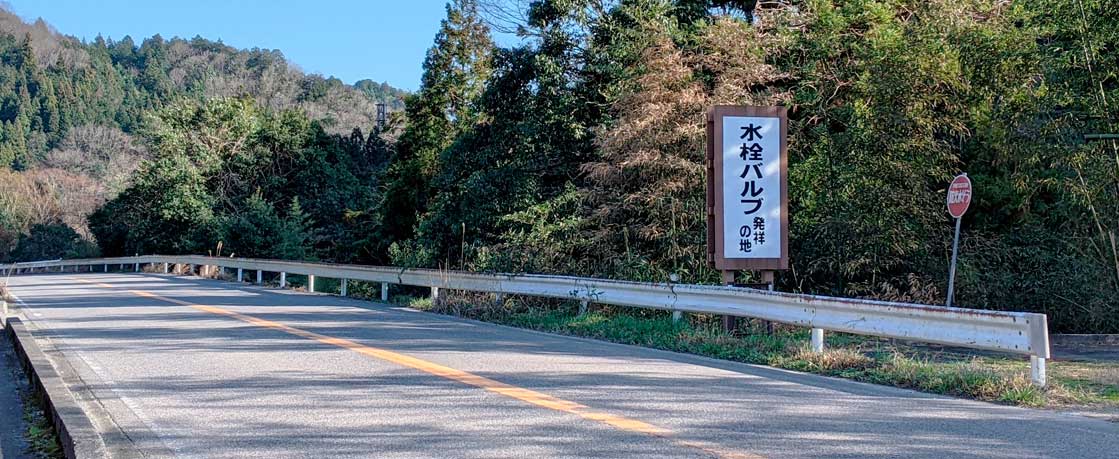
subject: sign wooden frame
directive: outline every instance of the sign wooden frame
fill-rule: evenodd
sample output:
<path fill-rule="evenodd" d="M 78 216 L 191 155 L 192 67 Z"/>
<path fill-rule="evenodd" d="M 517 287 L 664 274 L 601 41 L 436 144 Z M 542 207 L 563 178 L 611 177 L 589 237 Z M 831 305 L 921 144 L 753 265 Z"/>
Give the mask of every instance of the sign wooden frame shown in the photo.
<path fill-rule="evenodd" d="M 756 106 L 733 106 L 719 105 L 714 107 L 707 113 L 707 240 L 708 264 L 718 270 L 785 270 L 789 268 L 789 256 L 788 231 L 789 225 L 787 176 L 788 172 L 787 133 L 788 125 L 787 108 L 779 106 L 762 107 Z M 723 194 L 724 188 L 722 154 L 715 154 L 723 151 L 723 118 L 728 116 L 743 117 L 779 117 L 781 139 L 779 156 L 780 172 L 780 244 L 782 257 L 778 258 L 753 258 L 749 259 L 725 258 L 723 248 L 724 237 L 723 230 L 724 223 Z"/>

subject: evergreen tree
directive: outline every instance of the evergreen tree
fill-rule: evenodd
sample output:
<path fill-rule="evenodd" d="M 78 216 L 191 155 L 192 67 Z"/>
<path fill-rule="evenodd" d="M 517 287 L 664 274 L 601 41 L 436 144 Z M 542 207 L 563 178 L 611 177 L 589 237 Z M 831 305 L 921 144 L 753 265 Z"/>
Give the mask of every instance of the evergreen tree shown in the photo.
<path fill-rule="evenodd" d="M 38 261 L 65 258 L 90 258 L 98 255 L 97 247 L 77 234 L 71 227 L 59 222 L 49 224 L 37 224 L 31 227 L 30 231 L 20 237 L 15 248 L 10 256 L 11 261 L 18 262 Z"/>
<path fill-rule="evenodd" d="M 315 239 L 314 221 L 302 209 L 298 197 L 292 199 L 285 218 L 281 221 L 276 233 L 276 242 L 272 248 L 271 254 L 273 258 L 291 260 L 316 260 L 312 245 Z"/>
<path fill-rule="evenodd" d="M 476 0 L 455 0 L 447 6 L 447 17 L 443 21 L 432 48 L 427 53 L 419 92 L 409 97 L 406 102 L 408 123 L 397 144 L 396 155 L 385 176 L 383 198 L 379 211 L 382 219 L 392 218 L 395 224 L 385 229 L 384 239 L 389 242 L 405 240 L 412 235 L 419 216 L 425 213 L 432 193 L 432 179 L 441 167 L 440 156 L 456 137 L 472 127 L 479 115 L 475 104 L 491 71 L 491 55 L 493 46 L 488 29 L 479 14 Z"/>

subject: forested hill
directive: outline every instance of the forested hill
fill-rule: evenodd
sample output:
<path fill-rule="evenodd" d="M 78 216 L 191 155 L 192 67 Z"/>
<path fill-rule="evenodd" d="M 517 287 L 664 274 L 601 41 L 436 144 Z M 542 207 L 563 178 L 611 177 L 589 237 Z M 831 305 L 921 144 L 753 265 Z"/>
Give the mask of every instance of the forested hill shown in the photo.
<path fill-rule="evenodd" d="M 387 84 L 364 79 L 350 86 L 337 79 L 302 73 L 277 50 L 239 49 L 198 37 L 190 39 L 151 37 L 138 42 L 127 36 L 119 39 L 96 38 L 88 43 L 55 31 L 41 19 L 30 24 L 0 7 L 0 261 L 85 256 L 101 252 L 86 223 L 90 214 L 134 184 L 136 171 L 167 153 L 159 148 L 185 144 L 159 141 L 174 113 L 187 114 L 199 106 L 212 103 L 245 110 L 221 112 L 224 121 L 249 120 L 252 130 L 208 132 L 204 128 L 182 134 L 226 141 L 228 135 L 247 134 L 254 139 L 238 139 L 237 144 L 258 145 L 261 151 L 289 148 L 275 155 L 291 166 L 306 166 L 308 161 L 331 161 L 338 164 L 314 168 L 310 177 L 353 185 L 357 173 L 364 181 L 349 188 L 349 194 L 333 193 L 328 196 L 357 203 L 371 190 L 368 169 L 382 163 L 385 152 L 375 135 L 366 144 L 364 134 L 374 130 L 377 103 L 385 103 L 390 113 L 403 110 L 406 93 Z M 274 169 L 264 174 L 278 184 L 282 172 Z M 198 159 L 205 151 L 176 151 Z M 303 201 L 314 211 L 319 201 L 309 197 Z M 236 151 L 246 159 L 262 153 Z M 343 172 L 332 176 L 323 171 L 333 167 Z M 307 189 L 303 194 L 318 195 L 318 189 Z M 312 214 L 323 221 L 334 215 Z M 175 197 L 174 190 L 162 190 L 164 195 Z M 287 144 L 278 140 L 286 129 Z M 255 182 L 246 193 L 260 189 Z"/>
<path fill-rule="evenodd" d="M 385 93 L 378 84 L 359 83 L 359 90 L 292 70 L 276 52 L 234 50 L 206 40 L 80 43 L 22 24 L 5 40 L 2 119 L 13 137 L 2 145 L 18 167 L 43 159 L 20 175 L 0 170 L 0 240 L 11 259 L 217 251 L 245 256 L 510 272 L 542 272 L 650 281 L 717 282 L 721 276 L 706 263 L 704 122 L 706 109 L 719 104 L 787 106 L 790 270 L 776 276 L 780 290 L 943 304 L 954 231 L 945 209 L 946 183 L 966 171 L 976 189 L 964 220 L 954 302 L 961 306 L 1045 312 L 1054 332 L 1119 333 L 1119 109 L 1119 11 L 1114 0 L 1059 2 L 1035 0 L 792 0 L 768 3 L 751 0 L 452 0 L 424 63 L 422 80 L 388 135 L 348 127 L 371 125 L 369 95 Z M 525 38 L 513 46 L 500 46 L 490 36 L 493 25 Z M 45 195 L 35 188 L 60 190 L 53 204 L 9 197 Z"/>
<path fill-rule="evenodd" d="M 180 98 L 201 99 L 250 96 L 259 106 L 274 110 L 298 108 L 312 119 L 321 120 L 327 132 L 348 134 L 355 126 L 367 131 L 374 123 L 377 102 L 385 102 L 391 111 L 403 109 L 403 91 L 365 79 L 352 87 L 337 79 L 304 73 L 286 60 L 280 51 L 257 49 L 241 50 L 199 37 L 165 39 L 157 35 L 138 42 L 128 36 L 115 40 L 99 37 L 88 43 L 56 32 L 41 19 L 30 25 L 9 11 L 0 9 L 0 120 L 2 124 L 0 164 L 22 171 L 45 159 L 49 152 L 63 143 L 71 129 L 87 126 L 111 127 L 130 134 L 139 127 L 144 114 Z"/>

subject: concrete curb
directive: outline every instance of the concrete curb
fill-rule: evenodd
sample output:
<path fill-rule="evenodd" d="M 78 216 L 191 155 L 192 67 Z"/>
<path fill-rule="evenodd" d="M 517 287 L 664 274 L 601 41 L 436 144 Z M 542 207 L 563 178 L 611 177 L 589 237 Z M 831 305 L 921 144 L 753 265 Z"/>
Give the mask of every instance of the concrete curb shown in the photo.
<path fill-rule="evenodd" d="M 103 458 L 108 456 L 103 448 L 100 436 L 63 381 L 20 319 L 8 316 L 5 330 L 26 370 L 34 389 L 41 395 L 48 406 L 47 414 L 55 428 L 65 454 L 68 459 Z"/>

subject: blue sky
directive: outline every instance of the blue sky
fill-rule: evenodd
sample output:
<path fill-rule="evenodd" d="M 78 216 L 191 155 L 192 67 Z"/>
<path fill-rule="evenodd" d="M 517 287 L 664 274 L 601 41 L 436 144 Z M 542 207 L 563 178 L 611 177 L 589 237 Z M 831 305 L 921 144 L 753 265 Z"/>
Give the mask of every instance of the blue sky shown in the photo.
<path fill-rule="evenodd" d="M 189 38 L 199 35 L 240 48 L 256 47 L 281 50 L 289 60 L 307 72 L 335 76 L 348 83 L 367 78 L 409 90 L 418 89 L 424 56 L 445 14 L 446 0 L 223 0 L 6 0 L 10 9 L 28 21 L 41 17 L 61 33 L 91 40 L 99 34 L 118 39 L 130 34 L 137 42 L 157 33 L 166 38 L 174 36 Z"/>

